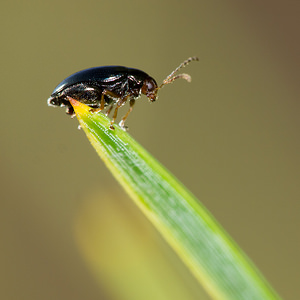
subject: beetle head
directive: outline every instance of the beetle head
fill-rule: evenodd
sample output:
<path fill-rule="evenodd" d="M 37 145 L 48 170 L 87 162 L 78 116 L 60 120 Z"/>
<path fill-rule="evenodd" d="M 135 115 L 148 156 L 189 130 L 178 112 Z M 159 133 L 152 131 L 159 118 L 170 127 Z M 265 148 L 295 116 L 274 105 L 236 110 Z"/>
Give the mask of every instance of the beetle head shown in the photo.
<path fill-rule="evenodd" d="M 156 100 L 157 96 L 157 87 L 158 87 L 156 82 L 153 78 L 149 77 L 143 81 L 143 85 L 141 89 L 141 93 L 147 96 L 150 101 L 153 102 Z"/>

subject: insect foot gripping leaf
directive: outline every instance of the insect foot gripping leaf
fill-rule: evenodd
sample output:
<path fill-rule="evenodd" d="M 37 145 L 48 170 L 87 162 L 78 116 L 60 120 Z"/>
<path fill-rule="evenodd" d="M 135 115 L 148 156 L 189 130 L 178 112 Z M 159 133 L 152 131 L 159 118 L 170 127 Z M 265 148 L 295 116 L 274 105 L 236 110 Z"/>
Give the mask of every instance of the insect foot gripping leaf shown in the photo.
<path fill-rule="evenodd" d="M 244 299 L 280 299 L 263 277 L 251 262 L 232 240 L 206 209 L 189 191 L 126 132 L 117 126 L 114 131 L 107 129 L 111 121 L 102 114 L 92 114 L 89 107 L 73 99 L 69 100 L 83 129 L 96 151 L 119 182 L 144 213 L 152 222 L 177 253 L 182 260 L 208 292 L 213 299 L 239 300 Z"/>

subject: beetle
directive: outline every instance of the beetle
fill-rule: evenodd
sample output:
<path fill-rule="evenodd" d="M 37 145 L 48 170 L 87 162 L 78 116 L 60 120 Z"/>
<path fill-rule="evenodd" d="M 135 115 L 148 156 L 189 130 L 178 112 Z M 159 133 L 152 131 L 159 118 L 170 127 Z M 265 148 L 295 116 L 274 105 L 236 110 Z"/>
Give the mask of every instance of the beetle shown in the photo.
<path fill-rule="evenodd" d="M 107 116 L 112 110 L 115 105 L 115 108 L 109 129 L 114 129 L 113 125 L 117 117 L 118 109 L 124 105 L 129 100 L 129 109 L 119 124 L 122 129 L 126 131 L 125 121 L 132 110 L 136 100 L 141 94 L 146 95 L 150 102 L 154 102 L 158 98 L 157 93 L 159 89 L 179 78 L 182 78 L 190 82 L 191 78 L 190 75 L 183 73 L 184 74 L 174 75 L 177 71 L 191 62 L 199 60 L 197 57 L 190 57 L 178 66 L 163 82 L 159 87 L 154 78 L 142 71 L 137 69 L 120 66 L 105 66 L 86 69 L 73 74 L 66 78 L 56 87 L 47 101 L 49 106 L 66 106 L 66 113 L 72 116 L 76 115 L 70 102 L 70 98 L 74 99 L 91 107 L 90 111 L 95 112 L 101 111 L 108 106 L 106 113 Z"/>

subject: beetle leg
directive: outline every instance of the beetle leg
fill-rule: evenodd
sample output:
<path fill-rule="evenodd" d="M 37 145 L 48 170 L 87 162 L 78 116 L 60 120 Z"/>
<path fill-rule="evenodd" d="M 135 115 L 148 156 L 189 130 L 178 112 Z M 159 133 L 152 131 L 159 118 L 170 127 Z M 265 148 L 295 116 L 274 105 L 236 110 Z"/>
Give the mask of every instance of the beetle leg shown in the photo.
<path fill-rule="evenodd" d="M 107 117 L 109 115 L 114 105 L 114 103 L 112 103 L 108 109 L 105 114 Z"/>
<path fill-rule="evenodd" d="M 100 110 L 103 110 L 105 106 L 105 103 L 104 94 L 105 96 L 104 91 L 101 96 Z"/>
<path fill-rule="evenodd" d="M 134 104 L 135 104 L 135 99 L 130 99 L 129 103 L 130 107 L 126 114 L 122 119 L 119 124 L 120 127 L 124 130 L 126 130 L 126 127 L 124 125 L 125 122 L 130 113 L 132 112 Z"/>
<path fill-rule="evenodd" d="M 127 100 L 129 96 L 127 96 L 127 97 L 119 99 L 119 100 L 116 105 L 117 105 L 114 111 L 113 117 L 111 123 L 110 127 L 109 128 L 113 130 L 114 130 L 113 124 L 114 124 L 117 117 L 118 110 Z"/>
<path fill-rule="evenodd" d="M 116 96 L 113 92 L 106 90 L 104 90 L 101 95 L 100 103 L 100 107 L 98 108 L 94 108 L 89 110 L 94 113 L 97 112 L 102 111 L 105 107 L 105 95 L 109 96 L 113 98 L 117 98 L 117 94 Z"/>

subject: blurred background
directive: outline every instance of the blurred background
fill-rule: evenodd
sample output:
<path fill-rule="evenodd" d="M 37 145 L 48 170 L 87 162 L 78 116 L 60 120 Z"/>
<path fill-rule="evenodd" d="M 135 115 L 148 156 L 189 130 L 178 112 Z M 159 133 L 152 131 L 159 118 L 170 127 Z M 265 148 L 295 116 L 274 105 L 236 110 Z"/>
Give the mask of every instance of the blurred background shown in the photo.
<path fill-rule="evenodd" d="M 192 82 L 179 81 L 161 91 L 157 102 L 150 105 L 145 97 L 140 98 L 127 122 L 130 134 L 179 178 L 206 206 L 253 261 L 284 300 L 299 298 L 300 256 L 300 209 L 299 74 L 300 50 L 299 27 L 300 1 L 204 1 L 200 0 L 108 1 L 3 1 L 1 12 L 1 121 L 0 173 L 1 195 L 0 226 L 1 237 L 0 268 L 0 299 L 22 299 L 210 299 L 203 290 L 119 186 L 89 144 L 83 132 L 77 129 L 78 121 L 65 115 L 64 109 L 47 107 L 46 101 L 57 84 L 72 73 L 93 66 L 117 64 L 142 69 L 160 82 L 187 57 L 197 55 L 201 61 L 192 63 L 184 71 L 192 76 Z"/>

